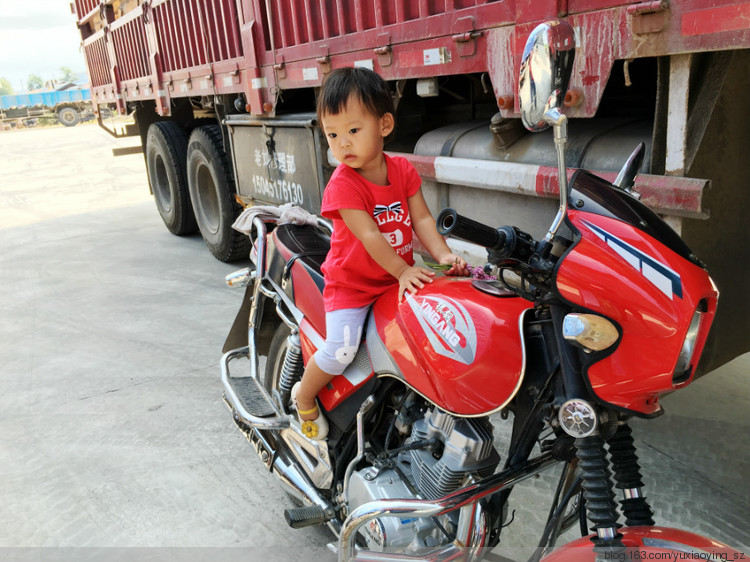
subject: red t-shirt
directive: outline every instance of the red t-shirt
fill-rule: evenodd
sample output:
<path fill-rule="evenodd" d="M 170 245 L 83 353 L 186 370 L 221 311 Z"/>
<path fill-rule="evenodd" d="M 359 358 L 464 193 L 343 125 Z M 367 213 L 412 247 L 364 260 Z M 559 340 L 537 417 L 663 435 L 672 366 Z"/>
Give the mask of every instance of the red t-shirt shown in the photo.
<path fill-rule="evenodd" d="M 324 299 L 326 311 L 367 306 L 398 281 L 372 259 L 362 244 L 346 226 L 339 213 L 339 209 L 364 210 L 371 216 L 396 252 L 410 265 L 414 264 L 412 249 L 412 229 L 407 199 L 419 191 L 421 180 L 416 170 L 405 158 L 386 156 L 388 185 L 382 186 L 371 183 L 349 166 L 342 164 L 337 167 L 324 191 L 322 206 L 322 216 L 333 220 L 334 230 L 331 240 L 331 249 L 322 268 L 325 278 Z"/>

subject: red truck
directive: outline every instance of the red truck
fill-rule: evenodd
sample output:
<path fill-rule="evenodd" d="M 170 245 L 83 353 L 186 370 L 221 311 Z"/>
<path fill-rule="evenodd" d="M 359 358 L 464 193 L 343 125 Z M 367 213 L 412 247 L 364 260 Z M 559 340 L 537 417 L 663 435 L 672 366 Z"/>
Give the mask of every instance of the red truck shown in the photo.
<path fill-rule="evenodd" d="M 392 84 L 397 108 L 397 136 L 386 150 L 407 156 L 421 173 L 426 198 L 434 213 L 449 204 L 463 214 L 489 224 L 520 224 L 529 232 L 542 233 L 556 209 L 556 165 L 552 134 L 526 134 L 519 116 L 517 81 L 522 48 L 531 30 L 541 21 L 562 17 L 575 27 L 577 58 L 565 104 L 569 122 L 568 167 L 586 167 L 611 180 L 634 147 L 643 139 L 648 150 L 636 187 L 645 203 L 664 216 L 705 262 L 721 292 L 721 304 L 701 368 L 704 373 L 750 349 L 745 325 L 750 309 L 750 247 L 748 243 L 750 108 L 746 98 L 750 83 L 750 2 L 735 0 L 375 0 L 74 0 L 71 6 L 81 33 L 95 103 L 135 118 L 125 134 L 140 135 L 150 184 L 159 211 L 169 231 L 181 236 L 199 229 L 211 252 L 223 262 L 248 256 L 248 239 L 230 228 L 242 204 L 291 202 L 316 212 L 332 166 L 314 114 L 316 92 L 327 72 L 342 65 L 371 67 Z"/>

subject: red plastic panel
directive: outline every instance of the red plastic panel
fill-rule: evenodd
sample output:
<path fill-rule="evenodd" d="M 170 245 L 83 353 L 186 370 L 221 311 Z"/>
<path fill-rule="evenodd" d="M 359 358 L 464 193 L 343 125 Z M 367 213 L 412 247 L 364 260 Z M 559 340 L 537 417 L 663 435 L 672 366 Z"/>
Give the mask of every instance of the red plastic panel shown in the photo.
<path fill-rule="evenodd" d="M 748 556 L 718 541 L 686 531 L 664 527 L 640 526 L 642 527 L 622 527 L 617 530 L 623 535 L 622 541 L 627 549 L 624 553 L 626 560 L 744 560 Z M 595 562 L 601 559 L 593 549 L 595 544 L 591 537 L 582 537 L 559 547 L 548 556 L 542 559 L 542 562 Z"/>
<path fill-rule="evenodd" d="M 398 304 L 395 289 L 388 292 L 375 302 L 373 309 L 378 333 L 410 386 L 448 412 L 463 416 L 485 415 L 504 406 L 517 392 L 525 370 L 525 355 L 521 332 L 521 316 L 533 304 L 518 297 L 503 298 L 489 295 L 473 287 L 471 280 L 443 277 L 436 280 Z"/>
<path fill-rule="evenodd" d="M 633 226 L 612 218 L 570 210 L 568 216 L 583 237 L 565 256 L 557 271 L 557 286 L 561 295 L 570 302 L 615 321 L 622 330 L 622 339 L 613 353 L 588 367 L 588 378 L 594 393 L 603 401 L 628 410 L 648 415 L 658 412 L 660 395 L 691 381 L 715 312 L 718 295 L 706 271 L 685 259 Z M 696 342 L 690 379 L 677 385 L 673 381 L 673 374 L 681 348 L 694 313 L 701 301 L 705 304 L 705 311 Z"/>

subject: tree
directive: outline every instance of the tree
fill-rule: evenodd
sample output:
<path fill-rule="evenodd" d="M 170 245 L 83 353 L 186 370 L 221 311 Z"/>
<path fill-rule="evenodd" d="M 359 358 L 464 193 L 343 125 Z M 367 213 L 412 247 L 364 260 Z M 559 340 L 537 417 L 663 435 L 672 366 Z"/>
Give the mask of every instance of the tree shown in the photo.
<path fill-rule="evenodd" d="M 60 69 L 61 76 L 60 78 L 61 82 L 66 83 L 75 81 L 75 74 L 69 67 L 63 66 Z"/>
<path fill-rule="evenodd" d="M 29 74 L 27 81 L 27 86 L 28 90 L 33 90 L 42 88 L 44 86 L 44 82 L 41 77 L 35 74 Z"/>
<path fill-rule="evenodd" d="M 14 94 L 14 90 L 9 80 L 3 77 L 0 77 L 0 95 Z"/>

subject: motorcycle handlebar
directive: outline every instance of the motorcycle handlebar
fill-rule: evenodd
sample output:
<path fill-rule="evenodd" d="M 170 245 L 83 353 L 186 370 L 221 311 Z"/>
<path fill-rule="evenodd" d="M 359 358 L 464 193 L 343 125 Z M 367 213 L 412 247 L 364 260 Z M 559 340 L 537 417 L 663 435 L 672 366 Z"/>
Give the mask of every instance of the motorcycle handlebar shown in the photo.
<path fill-rule="evenodd" d="M 500 249 L 505 245 L 506 239 L 506 233 L 500 230 L 496 229 L 460 215 L 453 208 L 445 208 L 438 216 L 436 221 L 438 232 L 442 235 L 450 234 L 457 237 L 483 246 L 489 249 Z"/>

